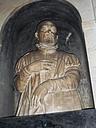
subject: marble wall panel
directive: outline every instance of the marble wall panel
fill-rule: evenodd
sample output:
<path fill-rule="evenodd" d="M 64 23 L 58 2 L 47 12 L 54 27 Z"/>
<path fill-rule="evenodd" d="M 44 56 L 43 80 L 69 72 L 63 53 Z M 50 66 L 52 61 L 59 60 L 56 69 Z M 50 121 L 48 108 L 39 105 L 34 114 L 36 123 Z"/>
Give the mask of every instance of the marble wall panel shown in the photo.
<path fill-rule="evenodd" d="M 95 20 L 96 22 L 96 0 L 91 0 L 92 2 L 93 9 L 94 13 Z"/>
<path fill-rule="evenodd" d="M 92 1 L 90 0 L 66 0 L 69 1 L 71 3 L 77 8 L 81 15 L 83 23 L 85 21 L 90 21 L 94 20 L 94 15 L 93 10 Z"/>
<path fill-rule="evenodd" d="M 95 104 L 95 108 L 96 106 L 96 90 L 95 92 L 96 88 L 96 84 L 95 86 L 96 82 L 96 25 L 93 26 L 95 27 L 90 28 L 85 30 L 85 34 L 86 46 L 88 58 L 90 70 L 91 78 L 91 80 L 93 92 Z"/>

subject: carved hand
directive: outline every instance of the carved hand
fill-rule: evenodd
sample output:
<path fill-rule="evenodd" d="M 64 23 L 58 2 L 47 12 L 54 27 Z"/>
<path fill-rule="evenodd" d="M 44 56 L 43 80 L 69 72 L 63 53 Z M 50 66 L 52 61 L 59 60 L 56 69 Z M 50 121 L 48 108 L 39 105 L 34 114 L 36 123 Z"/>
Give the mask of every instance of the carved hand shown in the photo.
<path fill-rule="evenodd" d="M 49 80 L 45 82 L 44 82 L 37 88 L 33 94 L 32 100 L 32 104 L 33 108 L 36 107 L 34 108 L 38 107 L 38 104 L 43 104 L 44 100 L 44 98 L 47 94 L 49 89 L 50 89 L 51 86 L 49 81 L 51 81 Z"/>
<path fill-rule="evenodd" d="M 52 61 L 46 60 L 38 60 L 34 62 L 27 66 L 27 70 L 31 72 L 40 72 L 42 70 L 53 70 L 51 69 L 55 68 L 56 64 L 55 65 Z"/>

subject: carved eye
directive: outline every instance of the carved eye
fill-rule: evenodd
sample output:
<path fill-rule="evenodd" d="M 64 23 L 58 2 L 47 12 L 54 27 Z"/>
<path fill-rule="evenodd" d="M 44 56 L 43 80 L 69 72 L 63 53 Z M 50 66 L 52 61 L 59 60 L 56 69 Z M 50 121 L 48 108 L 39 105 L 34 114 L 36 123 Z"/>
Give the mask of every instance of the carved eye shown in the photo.
<path fill-rule="evenodd" d="M 57 31 L 55 27 L 53 25 L 51 28 L 52 33 L 54 33 L 54 35 Z"/>
<path fill-rule="evenodd" d="M 46 32 L 48 29 L 48 27 L 47 26 L 43 26 L 40 31 L 42 32 Z"/>
<path fill-rule="evenodd" d="M 42 32 L 46 32 L 50 30 L 51 32 L 55 34 L 57 32 L 56 27 L 52 26 L 49 26 L 46 25 L 42 26 L 42 27 L 40 31 Z"/>

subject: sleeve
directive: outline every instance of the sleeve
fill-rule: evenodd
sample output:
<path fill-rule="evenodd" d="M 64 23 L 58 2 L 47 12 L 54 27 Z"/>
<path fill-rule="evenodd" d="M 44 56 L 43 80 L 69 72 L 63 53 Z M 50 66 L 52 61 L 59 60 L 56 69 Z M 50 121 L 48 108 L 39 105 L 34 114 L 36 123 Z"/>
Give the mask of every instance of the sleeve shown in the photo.
<path fill-rule="evenodd" d="M 31 63 L 32 63 L 33 59 L 33 57 L 31 53 L 28 53 L 26 54 L 17 61 L 15 68 L 15 72 L 18 73 L 19 72 L 25 67 Z"/>
<path fill-rule="evenodd" d="M 74 55 L 72 54 L 65 57 L 65 72 L 66 72 L 71 69 L 74 70 L 72 69 L 76 70 L 74 69 L 80 70 L 80 64 L 81 66 L 79 59 Z"/>
<path fill-rule="evenodd" d="M 65 57 L 65 70 L 64 77 L 61 79 L 62 85 L 63 86 L 68 89 L 74 89 L 78 88 L 80 80 L 80 62 L 78 58 L 74 55 L 73 54 L 69 54 L 69 55 Z"/>
<path fill-rule="evenodd" d="M 18 91 L 22 92 L 23 91 L 26 84 L 27 83 L 30 76 L 30 74 L 27 69 L 26 66 L 28 66 L 31 62 L 32 64 L 33 59 L 31 55 L 31 53 L 30 55 L 29 53 L 25 55 L 19 59 L 16 65 L 15 70 L 16 73 L 15 78 L 15 84 Z"/>
<path fill-rule="evenodd" d="M 77 89 L 79 85 L 80 79 L 80 61 L 79 60 L 75 55 L 71 54 L 72 55 L 67 55 L 66 58 L 65 56 L 63 61 L 65 61 L 65 66 L 64 64 L 65 68 L 64 76 L 60 78 L 53 80 L 51 80 L 51 85 L 53 85 L 53 90 L 54 88 L 57 89 L 55 88 L 62 90 L 68 90 L 69 88 L 69 90 L 73 89 Z"/>

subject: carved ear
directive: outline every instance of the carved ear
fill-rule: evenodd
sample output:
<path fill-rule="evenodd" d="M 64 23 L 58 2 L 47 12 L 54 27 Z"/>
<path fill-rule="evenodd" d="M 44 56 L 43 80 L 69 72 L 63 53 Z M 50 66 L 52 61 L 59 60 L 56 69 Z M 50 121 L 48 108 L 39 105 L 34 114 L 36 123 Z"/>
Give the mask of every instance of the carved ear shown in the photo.
<path fill-rule="evenodd" d="M 36 31 L 35 36 L 38 40 L 38 33 Z"/>

